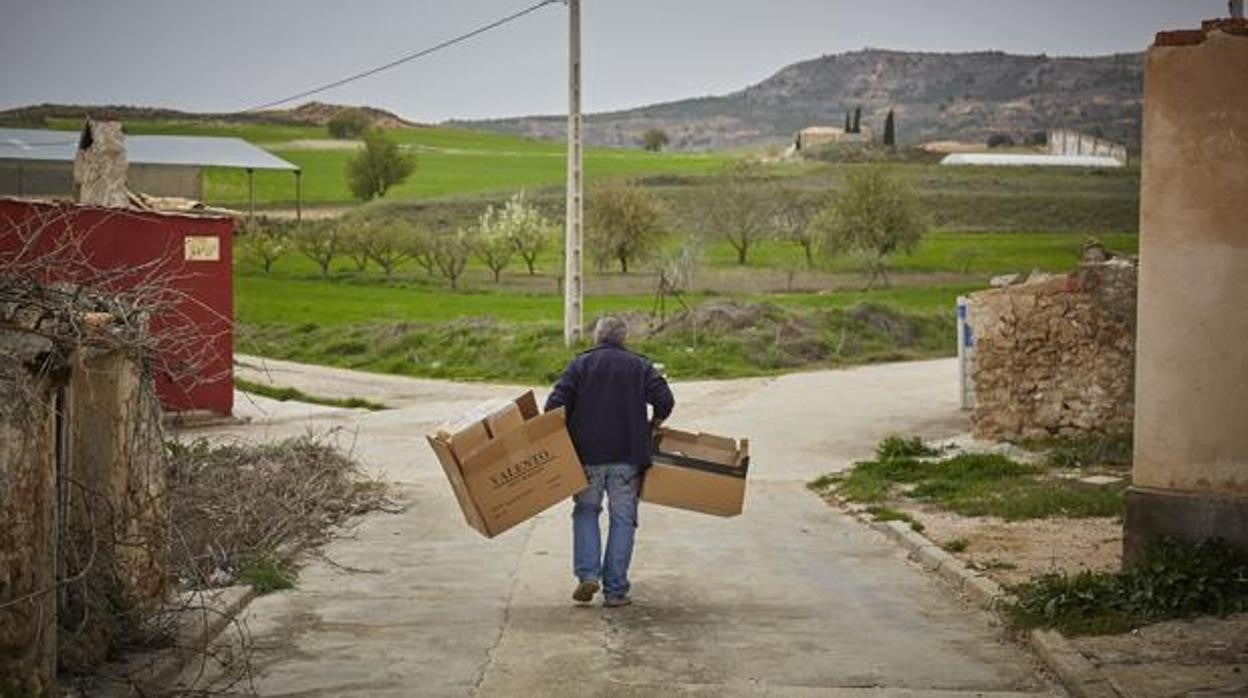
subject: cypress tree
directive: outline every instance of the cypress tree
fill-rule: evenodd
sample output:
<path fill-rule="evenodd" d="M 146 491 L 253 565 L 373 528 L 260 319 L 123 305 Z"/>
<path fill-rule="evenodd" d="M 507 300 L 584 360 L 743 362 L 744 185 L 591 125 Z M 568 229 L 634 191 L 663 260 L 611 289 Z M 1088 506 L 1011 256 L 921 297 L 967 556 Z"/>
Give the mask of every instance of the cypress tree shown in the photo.
<path fill-rule="evenodd" d="M 885 121 L 883 135 L 883 144 L 887 147 L 895 147 L 895 121 L 894 110 L 890 108 Z"/>
<path fill-rule="evenodd" d="M 851 117 L 850 112 L 847 111 L 845 114 L 845 118 L 844 133 L 852 133 L 852 128 Z"/>
<path fill-rule="evenodd" d="M 861 107 L 857 107 L 854 112 L 852 133 L 861 133 L 861 122 L 860 124 L 861 116 Z"/>

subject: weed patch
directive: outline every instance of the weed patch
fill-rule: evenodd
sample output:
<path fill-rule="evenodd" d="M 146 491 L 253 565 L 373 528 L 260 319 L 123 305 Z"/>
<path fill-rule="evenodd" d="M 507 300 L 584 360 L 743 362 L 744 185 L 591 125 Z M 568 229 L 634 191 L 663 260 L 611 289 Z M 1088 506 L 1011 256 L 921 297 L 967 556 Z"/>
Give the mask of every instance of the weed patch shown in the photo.
<path fill-rule="evenodd" d="M 888 459 L 929 457 L 940 455 L 941 451 L 924 444 L 921 438 L 917 437 L 906 438 L 898 435 L 890 435 L 878 444 L 876 448 L 877 458 L 884 460 Z"/>
<path fill-rule="evenodd" d="M 1133 461 L 1133 447 L 1131 435 L 1092 435 L 1079 438 L 1033 441 L 1022 445 L 1030 450 L 1045 452 L 1045 463 L 1051 467 L 1070 468 L 1083 468 L 1101 465 L 1130 466 Z"/>
<path fill-rule="evenodd" d="M 1046 574 L 1013 588 L 1017 601 L 1005 608 L 1010 624 L 1017 628 L 1052 627 L 1068 635 L 1093 635 L 1119 633 L 1144 624 L 1208 614 L 1223 615 L 1248 611 L 1248 557 L 1220 541 L 1206 541 L 1192 546 L 1167 540 L 1154 545 L 1138 564 L 1117 573 L 1085 571 L 1075 574 Z"/>
<path fill-rule="evenodd" d="M 1123 510 L 1125 485 L 1101 486 L 1048 477 L 1043 467 L 1018 462 L 999 454 L 964 453 L 938 460 L 924 460 L 908 455 L 890 455 L 914 453 L 920 445 L 893 437 L 879 445 L 876 460 L 860 462 L 837 483 L 837 492 L 851 501 L 874 504 L 899 496 L 935 504 L 964 516 L 995 516 L 1008 520 L 1023 520 L 1061 516 L 1077 518 L 1119 516 Z"/>
<path fill-rule="evenodd" d="M 294 570 L 288 565 L 272 557 L 265 556 L 248 562 L 240 571 L 238 577 L 240 581 L 253 587 L 257 593 L 262 595 L 282 590 L 294 588 L 297 576 Z"/>
<path fill-rule="evenodd" d="M 881 506 L 871 506 L 866 510 L 872 517 L 874 521 L 882 522 L 891 521 L 899 521 L 908 522 L 913 531 L 921 532 L 925 529 L 924 525 L 908 514 L 893 508 Z"/>
<path fill-rule="evenodd" d="M 966 551 L 969 546 L 969 541 L 965 538 L 957 538 L 947 542 L 940 547 L 947 552 L 954 553 L 960 553 Z"/>

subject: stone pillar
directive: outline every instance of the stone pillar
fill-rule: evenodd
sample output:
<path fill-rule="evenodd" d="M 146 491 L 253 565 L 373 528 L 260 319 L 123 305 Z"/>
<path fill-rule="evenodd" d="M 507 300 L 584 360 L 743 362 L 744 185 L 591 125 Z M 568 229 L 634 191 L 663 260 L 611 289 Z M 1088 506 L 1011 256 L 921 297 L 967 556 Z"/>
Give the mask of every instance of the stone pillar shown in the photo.
<path fill-rule="evenodd" d="M 1124 558 L 1130 564 L 1154 540 L 1167 536 L 1190 541 L 1217 536 L 1248 550 L 1248 26 L 1242 19 L 1207 22 L 1201 31 L 1160 33 L 1146 60 L 1140 234 L 1140 260 L 1133 485 L 1128 493 Z"/>
<path fill-rule="evenodd" d="M 96 564 L 82 584 L 70 589 L 60 617 L 81 628 L 59 648 L 63 668 L 86 671 L 104 660 L 112 649 L 113 637 L 122 622 L 114 614 L 143 617 L 161 604 L 167 590 L 169 518 L 158 402 L 150 386 L 145 386 L 141 363 L 132 353 L 121 350 L 81 349 L 76 356 L 67 391 L 72 427 L 69 437 L 70 476 L 76 481 L 67 498 L 66 529 L 69 537 L 62 546 L 62 556 L 72 555 L 79 565 L 94 553 Z M 110 608 L 85 609 L 83 605 L 105 597 L 113 600 Z"/>

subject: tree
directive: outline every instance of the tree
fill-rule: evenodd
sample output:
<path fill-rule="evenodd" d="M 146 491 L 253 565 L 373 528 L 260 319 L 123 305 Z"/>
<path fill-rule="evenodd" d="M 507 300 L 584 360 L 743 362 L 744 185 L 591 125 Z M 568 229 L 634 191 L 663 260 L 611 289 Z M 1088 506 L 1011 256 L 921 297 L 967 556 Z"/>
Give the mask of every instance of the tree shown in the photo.
<path fill-rule="evenodd" d="M 814 192 L 799 190 L 792 190 L 778 193 L 775 197 L 775 216 L 774 223 L 776 234 L 780 239 L 795 243 L 803 249 L 807 268 L 813 268 L 816 254 L 820 251 L 823 242 L 818 231 L 811 223 L 832 203 L 827 192 Z"/>
<path fill-rule="evenodd" d="M 393 278 L 393 272 L 403 263 L 420 255 L 428 255 L 427 237 L 422 229 L 403 220 L 395 218 L 373 221 L 366 229 L 368 233 L 366 246 L 369 259 L 382 268 L 388 281 Z"/>
<path fill-rule="evenodd" d="M 659 129 L 649 129 L 644 134 L 643 138 L 645 150 L 653 152 L 661 151 L 670 141 L 668 134 L 664 131 Z"/>
<path fill-rule="evenodd" d="M 364 134 L 364 148 L 347 162 L 346 173 L 349 187 L 354 196 L 364 201 L 368 201 L 375 197 L 383 197 L 391 187 L 404 181 L 415 170 L 415 161 L 413 157 L 400 152 L 398 146 L 379 129 L 371 129 Z"/>
<path fill-rule="evenodd" d="M 290 239 L 285 227 L 278 224 L 263 224 L 254 226 L 248 226 L 240 236 L 241 245 L 247 253 L 261 263 L 265 274 L 269 274 L 275 262 L 290 250 Z"/>
<path fill-rule="evenodd" d="M 491 270 L 495 283 L 500 283 L 501 273 L 510 263 L 516 251 L 515 244 L 508 231 L 504 226 L 498 224 L 495 209 L 491 206 L 479 219 L 478 229 L 474 243 L 473 250 L 478 258 Z"/>
<path fill-rule="evenodd" d="M 316 263 L 321 270 L 322 277 L 328 277 L 332 262 L 341 252 L 341 235 L 339 225 L 332 221 L 318 221 L 303 224 L 296 232 L 294 236 L 295 247 L 303 254 Z"/>
<path fill-rule="evenodd" d="M 738 264 L 745 265 L 751 248 L 770 233 L 775 222 L 776 209 L 773 188 L 766 180 L 762 167 L 756 163 L 742 161 L 732 166 L 696 195 L 693 211 L 695 218 L 688 224 L 725 241 L 735 250 Z"/>
<path fill-rule="evenodd" d="M 848 134 L 848 133 L 852 133 L 852 121 L 850 112 L 846 111 L 845 115 L 844 132 Z"/>
<path fill-rule="evenodd" d="M 354 262 L 356 271 L 363 272 L 366 268 L 370 260 L 369 255 L 370 236 L 373 232 L 366 222 L 353 218 L 345 218 L 340 222 L 339 245 L 342 253 Z"/>
<path fill-rule="evenodd" d="M 474 250 L 474 243 L 472 231 L 464 228 L 459 228 L 452 232 L 446 232 L 434 236 L 431 245 L 431 259 L 438 270 L 450 283 L 452 289 L 458 289 L 458 283 Z"/>
<path fill-rule="evenodd" d="M 861 107 L 855 107 L 852 128 L 852 132 L 856 134 L 861 133 Z"/>
<path fill-rule="evenodd" d="M 408 224 L 404 226 L 402 240 L 410 258 L 425 271 L 427 276 L 433 276 L 436 270 L 436 264 L 434 258 L 434 234 L 425 226 L 418 224 Z"/>
<path fill-rule="evenodd" d="M 609 183 L 595 187 L 588 198 L 587 224 L 592 256 L 598 268 L 603 269 L 612 261 L 619 261 L 622 273 L 627 273 L 631 262 L 649 255 L 663 236 L 662 219 L 663 213 L 659 204 L 647 190 L 630 183 Z"/>
<path fill-rule="evenodd" d="M 887 114 L 884 126 L 883 137 L 883 145 L 887 147 L 895 147 L 895 119 L 894 110 L 890 108 Z"/>
<path fill-rule="evenodd" d="M 525 261 L 529 275 L 534 275 L 537 257 L 547 246 L 554 235 L 556 226 L 535 207 L 527 203 L 525 193 L 521 191 L 510 198 L 501 208 L 489 207 L 479 220 L 479 226 L 483 237 L 499 236 L 509 241 L 513 249 Z"/>
<path fill-rule="evenodd" d="M 367 113 L 359 109 L 343 109 L 334 114 L 327 123 L 328 132 L 332 138 L 343 139 L 357 139 L 368 130 L 371 125 L 371 120 Z"/>
<path fill-rule="evenodd" d="M 878 277 L 887 286 L 887 265 L 891 257 L 898 252 L 911 252 L 918 244 L 926 230 L 926 223 L 919 209 L 919 199 L 912 189 L 887 175 L 880 168 L 871 168 L 849 174 L 846 190 L 835 203 L 818 216 L 813 224 L 834 251 L 845 250 L 860 258 L 871 274 L 868 284 L 870 289 Z"/>

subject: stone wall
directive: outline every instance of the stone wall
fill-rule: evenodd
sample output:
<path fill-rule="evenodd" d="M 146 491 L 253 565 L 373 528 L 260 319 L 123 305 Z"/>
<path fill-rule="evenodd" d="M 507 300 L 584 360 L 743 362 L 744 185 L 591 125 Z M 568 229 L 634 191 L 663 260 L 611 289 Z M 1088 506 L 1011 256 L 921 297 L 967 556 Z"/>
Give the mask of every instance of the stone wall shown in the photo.
<path fill-rule="evenodd" d="M 0 695 L 52 695 L 57 663 L 57 596 L 54 592 L 57 577 L 56 458 L 55 398 L 57 390 L 54 367 L 40 360 L 50 342 L 36 338 L 0 333 Z"/>
<path fill-rule="evenodd" d="M 968 322 L 975 338 L 971 370 L 975 399 L 972 417 L 976 437 L 1008 441 L 1093 434 L 1126 434 L 1132 430 L 1134 399 L 1135 312 L 1137 267 L 1133 260 L 1111 259 L 1097 246 L 1074 273 L 1060 276 L 1034 275 L 1026 281 L 973 294 L 968 298 Z"/>
<path fill-rule="evenodd" d="M 79 345 L 55 341 L 57 323 L 45 323 L 46 315 L 28 315 L 22 300 L 0 306 L 8 327 L 0 326 L 0 695 L 54 695 L 56 670 L 88 670 L 106 658 L 120 639 L 164 601 L 169 582 L 168 561 L 169 526 L 159 406 L 138 349 L 102 346 L 110 328 L 78 323 L 79 330 L 102 334 Z M 34 316 L 33 326 L 13 321 Z"/>

